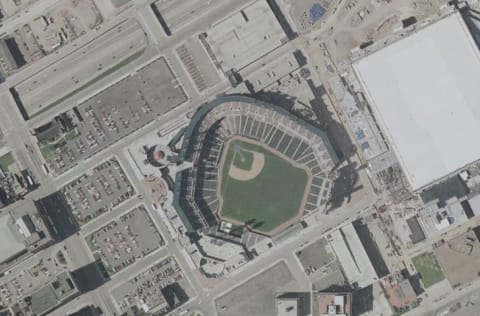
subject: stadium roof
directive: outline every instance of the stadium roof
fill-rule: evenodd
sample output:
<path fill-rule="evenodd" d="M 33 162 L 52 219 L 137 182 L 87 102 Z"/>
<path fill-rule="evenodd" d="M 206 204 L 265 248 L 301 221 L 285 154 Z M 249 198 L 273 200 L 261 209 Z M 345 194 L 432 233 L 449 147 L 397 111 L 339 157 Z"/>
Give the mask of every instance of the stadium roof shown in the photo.
<path fill-rule="evenodd" d="M 477 139 L 480 134 L 480 90 L 477 82 L 480 77 L 480 53 L 468 29 L 459 13 L 454 13 L 430 25 L 403 39 L 360 60 L 354 64 L 355 71 L 362 85 L 375 116 L 396 154 L 413 190 L 418 190 L 449 175 L 470 163 L 480 158 L 480 146 L 476 145 Z"/>
<path fill-rule="evenodd" d="M 203 121 L 210 111 L 217 107 L 225 103 L 241 103 L 255 105 L 262 108 L 275 111 L 301 126 L 308 134 L 310 133 L 320 137 L 328 155 L 322 158 L 334 169 L 334 165 L 338 162 L 338 158 L 330 142 L 326 133 L 322 130 L 279 106 L 273 105 L 250 97 L 239 95 L 227 95 L 215 99 L 201 106 L 191 119 L 189 124 L 184 131 L 182 144 L 180 152 L 178 156 L 181 162 L 195 162 L 191 152 L 199 151 L 195 145 L 197 140 L 196 137 L 201 134 L 199 129 Z M 200 219 L 201 215 L 205 220 L 209 219 L 210 223 L 217 222 L 218 217 L 212 213 L 209 207 L 199 207 L 195 201 L 185 198 L 185 194 L 192 192 L 190 177 L 197 177 L 193 172 L 193 168 L 187 168 L 177 173 L 175 180 L 173 205 L 185 226 L 187 232 L 193 233 L 201 229 L 203 225 Z M 329 173 L 331 169 L 325 171 Z M 210 228 L 213 225 L 209 224 Z"/>

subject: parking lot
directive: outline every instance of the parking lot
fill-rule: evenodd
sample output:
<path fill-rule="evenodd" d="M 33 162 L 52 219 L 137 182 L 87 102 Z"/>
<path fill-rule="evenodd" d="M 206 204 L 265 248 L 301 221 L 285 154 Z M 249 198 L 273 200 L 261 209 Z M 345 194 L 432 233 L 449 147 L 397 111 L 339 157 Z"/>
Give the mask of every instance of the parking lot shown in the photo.
<path fill-rule="evenodd" d="M 139 206 L 106 225 L 90 235 L 86 237 L 87 244 L 95 256 L 99 256 L 104 262 L 109 273 L 113 274 L 121 270 L 163 246 L 164 241 L 144 206 Z"/>
<path fill-rule="evenodd" d="M 124 79 L 113 86 L 101 92 L 67 113 L 75 129 L 61 140 L 53 144 L 44 145 L 40 148 L 45 159 L 56 175 L 60 174 L 72 167 L 79 161 L 96 153 L 152 121 L 158 116 L 167 112 L 185 101 L 186 97 L 181 87 L 177 84 L 174 76 L 164 58 L 160 58 L 140 70 L 136 74 Z"/>
<path fill-rule="evenodd" d="M 134 305 L 140 308 L 145 307 L 149 310 L 157 309 L 167 311 L 169 310 L 169 303 L 165 297 L 165 291 L 168 291 L 168 287 L 177 284 L 185 292 L 187 296 L 191 296 L 191 288 L 187 280 L 184 276 L 182 271 L 174 257 L 168 257 L 155 264 L 121 285 L 112 291 L 112 295 L 120 311 L 125 311 Z"/>
<path fill-rule="evenodd" d="M 340 264 L 338 260 L 335 256 L 333 250 L 328 242 L 324 237 L 317 240 L 296 252 L 296 255 L 302 266 L 312 282 L 314 290 L 324 290 L 334 286 L 345 286 L 346 281 L 342 273 Z"/>
<path fill-rule="evenodd" d="M 35 291 L 51 281 L 54 276 L 64 271 L 64 264 L 65 257 L 64 252 L 46 251 L 30 258 L 23 262 L 22 265 L 18 265 L 10 270 L 9 274 L 4 276 L 0 285 L 0 304 L 3 306 L 10 306 L 17 302 L 30 295 Z M 62 263 L 59 260 L 59 256 L 55 255 L 61 252 L 63 257 Z"/>
<path fill-rule="evenodd" d="M 180 59 L 199 92 L 206 90 L 207 88 L 215 86 L 221 80 L 214 65 L 211 61 L 205 49 L 200 41 L 196 38 L 185 42 L 176 48 L 176 52 L 179 58 Z"/>
<path fill-rule="evenodd" d="M 335 259 L 334 254 L 328 242 L 325 238 L 321 238 L 313 243 L 298 251 L 296 254 L 304 269 L 307 275 L 310 275 L 314 273 L 320 268 L 330 263 Z"/>
<path fill-rule="evenodd" d="M 215 300 L 215 304 L 218 316 L 236 316 L 253 315 L 272 316 L 277 315 L 275 301 L 277 295 L 290 291 L 298 291 L 298 285 L 285 262 L 280 262 L 242 284 Z"/>
<path fill-rule="evenodd" d="M 72 208 L 72 211 L 78 223 L 82 225 L 102 214 L 114 208 L 131 197 L 135 194 L 135 190 L 117 160 L 113 158 L 102 163 L 80 177 L 65 186 L 62 190 Z"/>

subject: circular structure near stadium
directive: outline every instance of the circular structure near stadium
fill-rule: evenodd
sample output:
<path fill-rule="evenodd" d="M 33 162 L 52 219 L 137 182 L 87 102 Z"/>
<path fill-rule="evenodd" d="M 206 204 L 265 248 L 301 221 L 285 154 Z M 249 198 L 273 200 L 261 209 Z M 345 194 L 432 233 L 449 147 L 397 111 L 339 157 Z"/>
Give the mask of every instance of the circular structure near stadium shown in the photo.
<path fill-rule="evenodd" d="M 147 159 L 150 164 L 156 167 L 163 167 L 169 164 L 169 162 L 167 158 L 172 155 L 171 150 L 166 146 L 159 144 L 158 144 L 149 148 L 146 153 L 147 155 Z"/>
<path fill-rule="evenodd" d="M 185 132 L 184 139 L 179 157 L 182 162 L 191 162 L 192 166 L 176 174 L 174 205 L 189 231 L 206 230 L 217 225 L 221 221 L 226 221 L 239 226 L 244 226 L 254 232 L 269 236 L 275 235 L 291 225 L 297 223 L 308 213 L 324 209 L 328 201 L 332 181 L 331 174 L 337 160 L 325 133 L 280 107 L 242 96 L 230 96 L 219 98 L 201 108 L 193 117 Z"/>

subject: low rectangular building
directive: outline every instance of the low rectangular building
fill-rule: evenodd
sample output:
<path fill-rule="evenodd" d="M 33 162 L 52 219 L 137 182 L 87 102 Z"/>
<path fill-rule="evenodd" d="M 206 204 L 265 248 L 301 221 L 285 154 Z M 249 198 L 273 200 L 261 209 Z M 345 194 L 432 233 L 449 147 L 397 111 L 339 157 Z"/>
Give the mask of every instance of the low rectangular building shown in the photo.
<path fill-rule="evenodd" d="M 373 266 L 352 224 L 349 224 L 331 233 L 331 245 L 338 259 L 341 263 L 347 278 L 351 284 L 355 284 L 362 288 L 372 284 L 377 279 L 377 275 Z"/>
<path fill-rule="evenodd" d="M 32 294 L 31 297 L 30 308 L 35 315 L 40 316 L 45 315 L 49 312 L 58 307 L 79 294 L 79 292 L 74 283 L 69 272 L 63 272 L 57 276 L 55 280 Z"/>
<path fill-rule="evenodd" d="M 419 212 L 420 218 L 426 233 L 430 237 L 437 236 L 447 231 L 466 223 L 468 219 L 458 199 L 456 198 L 452 198 L 441 204 L 438 200 L 430 202 Z"/>
<path fill-rule="evenodd" d="M 411 233 L 410 238 L 413 244 L 416 244 L 426 239 L 425 233 L 423 231 L 417 217 L 415 216 L 408 218 L 406 221 Z"/>
<path fill-rule="evenodd" d="M 237 71 L 270 52 L 288 41 L 288 39 L 276 17 L 266 1 L 256 1 L 238 12 L 215 24 L 206 34 L 206 41 L 212 50 L 215 57 L 224 72 L 232 70 Z"/>

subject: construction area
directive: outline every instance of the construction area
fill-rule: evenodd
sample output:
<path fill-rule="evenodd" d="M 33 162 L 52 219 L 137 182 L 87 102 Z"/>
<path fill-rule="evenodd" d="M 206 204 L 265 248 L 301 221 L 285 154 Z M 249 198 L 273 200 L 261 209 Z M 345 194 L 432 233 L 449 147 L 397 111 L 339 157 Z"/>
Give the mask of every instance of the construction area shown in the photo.
<path fill-rule="evenodd" d="M 49 54 L 54 50 L 71 41 L 83 35 L 87 32 L 93 29 L 104 21 L 93 0 L 67 0 L 62 2 L 52 10 L 34 19 L 30 24 L 32 32 L 37 40 L 39 45 L 45 54 Z"/>
<path fill-rule="evenodd" d="M 93 30 L 103 22 L 103 18 L 93 0 L 64 0 L 52 9 L 35 18 L 30 22 L 23 25 L 10 34 L 15 41 L 16 45 L 26 64 L 34 62 L 51 53 L 70 42 Z"/>
<path fill-rule="evenodd" d="M 309 31 L 317 25 L 321 21 L 323 16 L 326 14 L 332 0 L 288 0 L 287 2 L 290 8 L 289 13 L 292 18 L 297 30 L 301 33 L 304 33 Z"/>
<path fill-rule="evenodd" d="M 453 288 L 464 288 L 476 280 L 480 277 L 480 242 L 478 238 L 480 229 L 479 226 L 472 231 L 466 233 L 452 239 L 446 241 L 434 249 L 435 256 L 437 257 L 439 265 L 441 266 L 449 282 Z"/>

